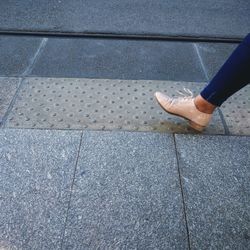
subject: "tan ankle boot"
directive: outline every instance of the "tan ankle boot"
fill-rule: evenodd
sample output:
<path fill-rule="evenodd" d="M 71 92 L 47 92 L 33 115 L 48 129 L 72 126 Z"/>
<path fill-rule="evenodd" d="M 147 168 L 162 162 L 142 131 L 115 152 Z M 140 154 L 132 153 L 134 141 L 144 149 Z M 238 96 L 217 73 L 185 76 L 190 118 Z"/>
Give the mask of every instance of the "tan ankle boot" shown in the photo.
<path fill-rule="evenodd" d="M 189 120 L 189 125 L 196 130 L 201 131 L 207 126 L 212 116 L 212 114 L 203 113 L 197 109 L 194 103 L 194 99 L 192 95 L 191 96 L 187 96 L 175 98 L 171 98 L 167 96 L 160 92 L 156 92 L 154 95 L 157 101 L 162 108 L 167 112 L 171 114 L 179 116 L 188 120 Z M 188 92 L 192 93 L 189 89 Z"/>

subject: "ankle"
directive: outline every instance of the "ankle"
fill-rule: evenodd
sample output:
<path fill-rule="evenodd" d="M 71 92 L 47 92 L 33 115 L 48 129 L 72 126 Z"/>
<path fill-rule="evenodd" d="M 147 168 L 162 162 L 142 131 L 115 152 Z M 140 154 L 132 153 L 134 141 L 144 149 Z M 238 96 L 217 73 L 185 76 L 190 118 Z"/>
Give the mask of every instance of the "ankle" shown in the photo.
<path fill-rule="evenodd" d="M 209 114 L 212 114 L 216 108 L 216 106 L 212 104 L 207 101 L 202 97 L 200 96 L 202 95 L 198 95 L 196 98 L 195 96 L 194 103 L 197 109 L 201 112 Z"/>

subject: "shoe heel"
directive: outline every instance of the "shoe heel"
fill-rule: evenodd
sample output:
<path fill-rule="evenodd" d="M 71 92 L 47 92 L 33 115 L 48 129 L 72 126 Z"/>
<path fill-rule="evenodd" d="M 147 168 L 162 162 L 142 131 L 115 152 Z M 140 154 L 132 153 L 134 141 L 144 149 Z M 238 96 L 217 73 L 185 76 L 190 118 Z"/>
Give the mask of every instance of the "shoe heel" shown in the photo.
<path fill-rule="evenodd" d="M 192 121 L 189 121 L 189 123 L 190 127 L 191 127 L 196 130 L 200 132 L 202 132 L 205 128 L 205 126 L 202 126 Z"/>

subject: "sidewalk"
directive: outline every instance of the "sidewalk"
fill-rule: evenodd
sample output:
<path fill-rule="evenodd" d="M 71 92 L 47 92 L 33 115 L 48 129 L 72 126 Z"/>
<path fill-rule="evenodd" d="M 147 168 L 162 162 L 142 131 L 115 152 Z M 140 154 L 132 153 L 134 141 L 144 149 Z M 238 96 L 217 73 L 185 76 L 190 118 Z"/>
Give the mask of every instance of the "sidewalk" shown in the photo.
<path fill-rule="evenodd" d="M 1 139 L 0 145 L 1 185 L 1 247 L 8 249 L 59 249 L 62 245 L 62 249 L 153 249 L 210 249 L 247 249 L 249 244 L 248 220 L 249 216 L 249 146 L 249 138 L 242 136 L 176 135 L 146 132 L 116 132 L 57 130 L 2 129 L 0 133 Z"/>
<path fill-rule="evenodd" d="M 158 89 L 174 94 L 176 89 L 181 89 L 185 86 L 197 92 L 200 87 L 197 83 L 163 81 L 50 78 L 37 78 L 27 77 L 21 78 L 0 78 L 2 107 L 2 126 L 0 130 L 1 202 L 0 246 L 5 249 L 173 249 L 223 249 L 247 249 L 249 244 L 248 222 L 250 207 L 249 199 L 250 193 L 249 179 L 250 145 L 249 136 L 249 113 L 242 104 L 249 108 L 249 90 L 248 86 L 232 98 L 216 113 L 212 122 L 203 135 L 189 129 L 182 119 L 169 116 L 159 108 L 152 98 L 152 92 Z M 244 122 L 238 122 L 239 116 L 246 115 Z M 14 98 L 14 92 L 20 87 Z M 117 94 L 113 95 L 109 88 Z"/>
<path fill-rule="evenodd" d="M 187 8 L 180 2 L 161 1 L 152 8 L 150 2 L 146 0 L 144 8 L 131 8 L 142 5 L 141 1 L 133 1 L 124 8 L 121 1 L 109 5 L 97 0 L 81 5 L 75 0 L 70 2 L 52 0 L 49 5 L 35 1 L 22 3 L 0 3 L 3 14 L 0 19 L 0 249 L 163 249 L 249 249 L 250 241 L 250 86 L 245 87 L 229 99 L 216 111 L 210 124 L 202 134 L 190 129 L 185 120 L 165 113 L 154 100 L 153 93 L 160 90 L 174 97 L 185 87 L 197 94 L 213 76 L 238 44 L 228 42 L 242 39 L 249 27 L 248 4 L 240 8 L 240 4 L 230 1 L 222 7 L 222 2 L 212 6 L 208 3 L 189 3 Z M 91 15 L 99 9 L 101 15 Z M 95 37 L 83 37 L 89 32 Z M 130 34 L 141 39 L 129 38 Z M 155 35 L 159 35 L 162 39 L 156 39 Z M 49 35 L 43 37 L 40 32 Z M 115 22 L 119 16 L 120 23 Z M 233 16 L 238 17 L 231 22 Z"/>

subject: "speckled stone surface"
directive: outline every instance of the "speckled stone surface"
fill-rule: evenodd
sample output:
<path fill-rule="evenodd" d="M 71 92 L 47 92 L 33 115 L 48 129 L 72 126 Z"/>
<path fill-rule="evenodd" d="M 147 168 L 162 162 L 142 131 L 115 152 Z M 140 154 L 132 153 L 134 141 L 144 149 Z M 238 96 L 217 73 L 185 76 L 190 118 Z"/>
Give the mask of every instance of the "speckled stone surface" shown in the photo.
<path fill-rule="evenodd" d="M 2 122 L 2 120 L 15 94 L 17 89 L 20 82 L 20 79 L 16 78 L 10 78 L 0 77 L 0 126 Z"/>
<path fill-rule="evenodd" d="M 249 137 L 243 136 L 239 137 L 235 136 L 206 136 L 176 135 L 177 147 L 185 198 L 191 245 L 191 249 L 249 249 L 250 243 L 250 151 L 250 142 Z"/>
<path fill-rule="evenodd" d="M 3 129 L 0 132 L 0 249 L 60 249 L 60 247 L 69 199 L 69 192 L 73 177 L 77 154 L 79 147 L 81 132 L 76 132 L 33 130 Z"/>
<path fill-rule="evenodd" d="M 187 249 L 187 240 L 177 168 L 174 149 L 173 136 L 155 133 L 125 132 L 86 132 L 83 137 L 83 142 L 80 154 L 68 217 L 63 249 Z"/>

